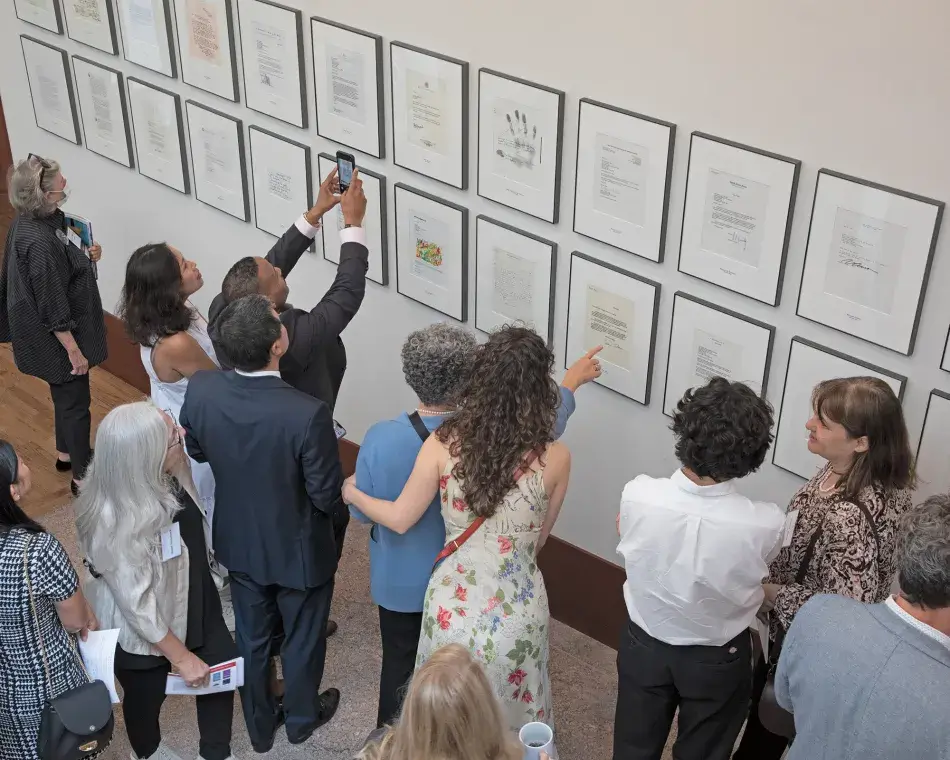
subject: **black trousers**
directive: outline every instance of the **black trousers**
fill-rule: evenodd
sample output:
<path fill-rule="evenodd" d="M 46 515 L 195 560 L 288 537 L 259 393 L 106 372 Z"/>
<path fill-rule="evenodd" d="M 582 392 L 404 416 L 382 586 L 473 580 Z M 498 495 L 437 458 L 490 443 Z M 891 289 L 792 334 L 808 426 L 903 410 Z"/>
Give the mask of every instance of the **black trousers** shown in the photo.
<path fill-rule="evenodd" d="M 393 724 L 398 717 L 406 689 L 414 671 L 418 646 L 422 625 L 422 612 L 397 612 L 388 610 L 380 606 L 378 610 L 382 645 L 382 665 L 380 679 L 377 728 Z"/>
<path fill-rule="evenodd" d="M 81 479 L 91 458 L 90 436 L 91 432 L 91 417 L 90 410 L 91 398 L 89 373 L 62 384 L 49 384 L 54 411 L 56 451 L 69 454 L 72 465 L 73 478 L 77 480 Z"/>
<path fill-rule="evenodd" d="M 305 590 L 257 584 L 244 574 L 231 572 L 230 577 L 235 615 L 237 648 L 245 663 L 245 686 L 241 689 L 242 705 L 251 744 L 256 752 L 266 752 L 271 748 L 278 723 L 277 703 L 270 687 L 270 661 L 272 641 L 281 622 L 284 633 L 280 654 L 283 668 L 285 691 L 283 705 L 288 739 L 293 742 L 307 736 L 321 716 L 320 687 L 324 669 L 326 652 L 325 632 L 334 583 L 332 579 L 322 586 Z"/>
<path fill-rule="evenodd" d="M 769 667 L 764 659 L 760 657 L 757 662 L 754 670 L 752 700 L 744 734 L 732 760 L 780 760 L 790 742 L 784 737 L 771 733 L 761 724 L 758 714 L 759 701 L 765 686 Z"/>
<path fill-rule="evenodd" d="M 162 739 L 159 721 L 160 713 L 165 697 L 166 678 L 171 668 L 167 660 L 157 666 L 144 669 L 122 667 L 116 662 L 115 674 L 125 692 L 122 706 L 127 734 L 132 748 L 138 758 L 149 758 L 157 749 Z M 204 760 L 226 760 L 231 754 L 230 743 L 231 739 L 234 695 L 234 691 L 198 696 L 196 701 L 200 757 Z M 237 650 L 222 617 L 205 632 L 205 643 L 193 652 L 208 665 L 214 665 L 237 656 Z"/>
<path fill-rule="evenodd" d="M 752 688 L 752 639 L 748 629 L 723 646 L 672 646 L 654 639 L 630 621 L 622 636 L 617 660 L 619 680 L 614 732 L 613 760 L 660 760 L 675 712 L 679 708 L 678 733 L 673 753 L 677 760 L 728 760 L 746 715 Z"/>

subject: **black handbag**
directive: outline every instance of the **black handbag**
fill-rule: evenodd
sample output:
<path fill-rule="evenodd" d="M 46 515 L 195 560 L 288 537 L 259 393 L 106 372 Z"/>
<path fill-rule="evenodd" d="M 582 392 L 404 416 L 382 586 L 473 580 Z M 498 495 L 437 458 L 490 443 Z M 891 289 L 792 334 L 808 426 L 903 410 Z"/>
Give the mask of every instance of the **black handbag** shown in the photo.
<path fill-rule="evenodd" d="M 100 756 L 107 748 L 111 742 L 114 730 L 114 718 L 109 690 L 102 681 L 96 680 L 69 690 L 54 698 L 48 699 L 43 711 L 37 741 L 37 752 L 40 760 L 85 760 Z M 51 679 L 47 656 L 29 575 L 29 548 L 32 541 L 32 535 L 23 550 L 24 571 L 32 613 L 40 646 L 46 681 L 47 694 L 51 689 Z M 85 673 L 89 677 L 74 640 L 70 637 L 73 652 Z"/>

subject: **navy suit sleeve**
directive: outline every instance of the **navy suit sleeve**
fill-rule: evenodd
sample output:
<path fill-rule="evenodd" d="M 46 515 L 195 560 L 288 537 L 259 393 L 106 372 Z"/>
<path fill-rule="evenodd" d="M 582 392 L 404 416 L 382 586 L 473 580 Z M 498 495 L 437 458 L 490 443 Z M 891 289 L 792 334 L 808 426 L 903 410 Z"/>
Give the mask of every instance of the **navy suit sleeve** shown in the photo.
<path fill-rule="evenodd" d="M 313 243 L 313 239 L 303 235 L 293 223 L 277 241 L 266 255 L 265 259 L 274 266 L 280 269 L 284 277 L 288 276 L 298 262 L 303 253 L 308 250 Z"/>
<path fill-rule="evenodd" d="M 341 507 L 342 470 L 340 463 L 338 445 L 329 408 L 321 402 L 310 419 L 301 455 L 302 466 L 307 491 L 314 508 L 332 517 Z"/>
<path fill-rule="evenodd" d="M 190 419 L 190 404 L 194 398 L 194 386 L 195 378 L 202 373 L 198 372 L 190 379 L 183 404 L 179 413 L 178 423 L 185 431 L 185 444 L 188 455 L 195 461 L 201 463 L 207 462 L 207 459 L 203 452 L 197 439 L 194 434 Z"/>

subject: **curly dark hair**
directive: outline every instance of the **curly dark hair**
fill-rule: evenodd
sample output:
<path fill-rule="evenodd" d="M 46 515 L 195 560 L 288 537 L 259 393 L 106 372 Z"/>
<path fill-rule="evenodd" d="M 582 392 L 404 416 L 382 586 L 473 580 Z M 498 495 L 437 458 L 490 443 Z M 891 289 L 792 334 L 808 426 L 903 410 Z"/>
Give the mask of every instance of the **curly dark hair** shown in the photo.
<path fill-rule="evenodd" d="M 133 252 L 127 263 L 125 279 L 117 315 L 124 321 L 126 330 L 133 342 L 145 346 L 152 346 L 160 339 L 189 329 L 194 317 L 193 311 L 186 303 L 186 297 L 182 292 L 182 280 L 180 264 L 168 245 L 163 242 L 144 245 Z"/>
<path fill-rule="evenodd" d="M 676 439 L 675 454 L 680 462 L 698 476 L 711 478 L 719 482 L 743 477 L 756 471 L 762 464 L 773 439 L 774 414 L 772 405 L 746 385 L 738 382 L 731 382 L 721 377 L 714 377 L 704 386 L 688 390 L 677 404 L 671 428 Z"/>
<path fill-rule="evenodd" d="M 552 440 L 560 394 L 552 375 L 555 356 L 542 338 L 529 328 L 506 326 L 492 334 L 488 341 L 476 350 L 471 371 L 463 389 L 458 412 L 440 425 L 434 435 L 447 446 L 452 457 L 459 458 L 452 473 L 462 484 L 468 508 L 478 516 L 491 517 L 507 493 L 515 487 L 514 474 L 528 452 L 541 452 Z"/>

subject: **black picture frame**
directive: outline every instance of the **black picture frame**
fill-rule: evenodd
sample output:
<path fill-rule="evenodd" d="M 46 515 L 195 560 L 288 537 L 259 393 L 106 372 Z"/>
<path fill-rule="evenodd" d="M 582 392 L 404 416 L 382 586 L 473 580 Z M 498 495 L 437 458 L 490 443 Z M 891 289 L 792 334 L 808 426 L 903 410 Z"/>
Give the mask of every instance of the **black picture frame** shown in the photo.
<path fill-rule="evenodd" d="M 828 169 L 823 168 L 819 170 L 815 186 L 803 261 L 798 297 L 796 304 L 796 315 L 815 324 L 819 324 L 840 334 L 844 334 L 904 356 L 910 356 L 914 351 L 925 298 L 934 259 L 945 206 L 945 202 L 934 199 Z M 909 338 L 907 351 L 902 351 L 864 337 L 854 334 L 804 315 L 800 313 L 802 289 L 804 285 L 808 254 L 821 179 L 823 175 L 901 197 L 935 207 L 936 213 L 929 249 L 918 294 L 914 321 Z"/>
<path fill-rule="evenodd" d="M 160 185 L 185 195 L 191 195 L 191 187 L 187 151 L 183 109 L 180 96 L 178 94 L 132 76 L 125 76 L 126 84 L 130 126 L 132 131 L 135 149 L 136 167 L 140 175 Z M 181 191 L 156 178 L 144 173 L 138 154 L 138 145 L 134 117 L 134 110 L 131 104 L 131 92 L 127 90 L 131 82 L 158 92 L 172 99 L 175 107 L 177 129 L 182 165 L 181 163 L 184 190 Z"/>
<path fill-rule="evenodd" d="M 112 47 L 111 51 L 103 49 L 87 43 L 72 36 L 69 32 L 69 23 L 64 13 L 63 15 L 63 26 L 67 37 L 82 45 L 101 52 L 118 57 L 119 53 L 119 44 L 116 20 L 113 5 L 111 0 L 106 0 L 105 3 Z M 57 13 L 59 13 L 58 3 L 56 3 Z"/>
<path fill-rule="evenodd" d="M 571 255 L 571 262 L 569 274 L 567 312 L 565 328 L 565 354 L 564 369 L 570 368 L 567 352 L 569 344 L 571 317 L 571 287 L 575 259 L 581 259 L 615 273 L 640 282 L 653 288 L 655 293 L 654 298 L 648 364 L 643 402 L 627 395 L 622 392 L 601 384 L 595 380 L 594 384 L 622 397 L 646 407 L 650 404 L 652 392 L 660 302 L 662 291 L 661 283 L 642 276 L 630 271 L 575 250 Z"/>
<path fill-rule="evenodd" d="M 395 137 L 395 98 L 391 96 L 390 111 L 391 126 L 393 131 L 393 163 L 396 165 L 450 187 L 460 190 L 467 190 L 469 182 L 470 94 L 470 64 L 465 61 L 406 43 L 398 41 L 390 41 L 390 77 L 391 93 L 395 92 L 393 80 L 392 51 L 396 46 L 414 53 L 430 57 L 459 67 L 459 74 L 461 81 L 461 97 L 462 111 L 460 120 L 462 133 L 461 138 L 462 149 L 461 158 L 461 185 L 456 185 L 420 171 L 399 162 Z"/>
<path fill-rule="evenodd" d="M 35 23 L 24 18 L 19 15 L 19 11 L 16 0 L 14 0 L 14 14 L 18 19 L 35 27 L 54 34 L 63 35 L 64 31 L 62 11 L 60 5 L 59 0 L 52 0 L 56 25 L 57 29 L 52 29 Z"/>
<path fill-rule="evenodd" d="M 256 125 L 248 125 L 248 151 L 250 159 L 250 174 L 246 184 L 253 186 L 254 170 L 254 144 L 251 134 L 256 131 L 269 138 L 283 142 L 304 151 L 307 194 L 307 208 L 313 207 L 314 203 L 313 178 L 313 171 L 311 161 L 311 148 L 307 145 L 291 140 L 280 134 L 272 132 Z M 255 190 L 253 203 L 255 227 L 263 232 L 274 237 L 280 237 L 260 226 L 258 222 L 257 195 Z M 315 245 L 311 244 L 309 250 L 313 250 Z"/>
<path fill-rule="evenodd" d="M 185 107 L 186 117 L 188 113 L 188 105 L 208 112 L 233 123 L 237 133 L 240 168 L 242 178 L 244 211 L 243 219 L 203 200 L 199 197 L 197 181 L 194 188 L 194 199 L 232 218 L 236 218 L 246 223 L 250 222 L 249 178 L 247 170 L 246 151 L 244 137 L 244 129 L 242 120 L 211 108 L 194 100 L 185 100 Z M 194 151 L 191 150 L 192 163 L 194 161 Z M 194 175 L 194 168 L 192 164 L 192 172 Z"/>
<path fill-rule="evenodd" d="M 677 261 L 677 270 L 682 273 L 697 280 L 708 283 L 727 291 L 737 293 L 757 302 L 776 308 L 780 306 L 785 277 L 792 228 L 801 172 L 801 160 L 793 158 L 699 131 L 691 132 L 686 175 L 686 185 L 684 191 L 684 203 L 679 250 Z M 693 144 L 696 137 L 774 160 L 792 165 L 793 169 L 793 177 L 790 189 L 782 251 L 780 258 L 773 301 L 764 300 L 737 289 L 730 288 L 722 284 L 705 279 L 682 268 L 683 241 L 684 237 L 682 231 L 685 225 L 689 194 L 689 181 Z"/>
<path fill-rule="evenodd" d="M 776 328 L 769 324 L 698 297 L 684 291 L 675 291 L 673 297 L 673 303 L 670 326 L 670 333 L 668 345 L 667 362 L 662 407 L 662 411 L 665 416 L 670 417 L 667 413 L 667 395 L 670 382 L 669 373 L 673 350 L 673 338 L 676 321 L 676 307 L 678 299 L 682 298 L 702 307 L 748 323 L 767 332 L 768 336 L 764 369 L 761 386 L 761 398 L 767 398 L 767 391 L 771 370 L 771 364 L 775 340 Z"/>
<path fill-rule="evenodd" d="M 169 65 L 171 72 L 170 74 L 143 65 L 129 59 L 126 55 L 124 44 L 125 39 L 123 30 L 123 58 L 129 62 L 145 70 L 153 72 L 170 79 L 178 79 L 178 74 L 173 27 L 174 22 L 171 9 L 171 0 L 161 0 L 164 14 L 169 55 Z M 114 0 L 118 3 L 122 0 Z"/>
<path fill-rule="evenodd" d="M 921 427 L 921 430 L 914 456 L 915 461 L 919 460 L 924 437 L 927 426 L 927 422 L 934 396 L 942 399 L 950 403 L 950 393 L 941 390 L 934 387 L 929 394 L 924 416 Z"/>
<path fill-rule="evenodd" d="M 775 462 L 777 444 L 781 431 L 782 412 L 787 395 L 789 378 L 794 347 L 796 343 L 827 354 L 856 365 L 861 368 L 887 376 L 900 382 L 900 389 L 897 394 L 898 400 L 902 403 L 906 390 L 908 377 L 830 348 L 800 336 L 793 336 L 790 342 L 781 399 L 778 409 L 774 441 L 771 453 L 771 463 L 776 467 L 796 477 L 806 480 L 803 476 Z"/>
<path fill-rule="evenodd" d="M 377 115 L 378 142 L 379 150 L 378 155 L 362 148 L 344 142 L 335 137 L 329 136 L 321 132 L 319 116 L 319 109 L 315 93 L 315 123 L 317 134 L 327 140 L 367 155 L 381 159 L 386 157 L 385 140 L 384 97 L 383 36 L 375 34 L 328 19 L 324 17 L 311 16 L 311 47 L 312 45 L 312 32 L 314 23 L 324 24 L 357 35 L 368 38 L 373 41 L 375 61 L 374 69 L 376 81 Z M 317 74 L 313 70 L 314 78 Z M 361 166 L 360 171 L 365 172 Z"/>
<path fill-rule="evenodd" d="M 945 343 L 941 357 L 940 368 L 942 371 L 950 373 L 950 366 L 948 366 L 948 354 L 950 354 L 950 326 L 948 328 L 945 339 Z"/>
<path fill-rule="evenodd" d="M 394 186 L 394 203 L 396 234 L 396 254 L 397 258 L 396 273 L 396 292 L 411 300 L 461 323 L 465 323 L 468 319 L 469 263 L 469 210 L 462 206 L 423 191 L 401 182 L 396 182 Z M 462 258 L 461 297 L 461 317 L 458 318 L 407 294 L 400 290 L 398 258 L 399 254 L 399 221 L 398 202 L 400 190 L 419 196 L 433 202 L 444 206 L 461 214 L 461 254 Z"/>
<path fill-rule="evenodd" d="M 657 264 L 662 264 L 664 260 L 668 232 L 669 210 L 677 125 L 673 123 L 621 108 L 588 98 L 583 98 L 579 100 L 577 123 L 577 132 L 578 142 L 575 160 L 575 179 L 577 175 L 580 161 L 581 148 L 579 140 L 583 111 L 585 105 L 617 113 L 626 117 L 652 123 L 669 129 L 669 139 L 665 177 L 665 184 L 658 255 L 656 260 L 635 251 L 620 247 L 606 240 L 589 235 L 577 229 L 577 185 L 575 181 L 572 226 L 573 232 L 587 239 L 607 245 L 614 249 L 635 255 Z"/>
<path fill-rule="evenodd" d="M 380 188 L 380 205 L 379 209 L 380 217 L 381 259 L 381 265 L 382 271 L 381 280 L 376 280 L 367 274 L 367 279 L 388 288 L 389 280 L 389 249 L 387 203 L 387 177 L 381 174 L 360 166 L 359 170 L 360 176 L 370 176 L 379 182 Z M 327 224 L 322 224 L 321 229 L 323 244 L 323 258 L 330 263 L 336 265 L 332 260 L 328 259 L 326 255 L 327 245 Z M 319 153 L 317 165 L 319 169 L 319 159 L 322 158 L 336 164 L 336 157 L 328 153 Z"/>
<path fill-rule="evenodd" d="M 34 113 L 34 124 L 40 129 L 76 145 L 82 145 L 83 137 L 80 125 L 78 107 L 69 58 L 66 51 L 28 35 L 20 35 L 21 47 L 21 53 L 23 58 L 27 82 L 31 97 L 31 103 Z M 25 40 L 59 53 L 62 60 L 64 77 L 66 82 L 67 94 L 71 111 L 73 126 L 75 133 L 75 141 L 51 131 L 39 125 L 36 113 L 35 104 L 26 58 Z"/>
<path fill-rule="evenodd" d="M 268 0 L 244 0 L 248 2 L 252 2 L 272 7 L 293 15 L 295 23 L 297 50 L 297 64 L 299 73 L 300 91 L 300 105 L 301 123 L 297 124 L 251 106 L 248 101 L 246 84 L 248 79 L 246 67 L 247 57 L 244 52 L 242 43 L 242 71 L 245 83 L 245 93 L 244 104 L 248 109 L 264 115 L 299 129 L 307 130 L 309 126 L 308 121 L 308 112 L 306 92 L 306 75 L 303 32 L 303 11 Z M 240 18 L 240 1 L 238 7 L 238 15 Z"/>
<path fill-rule="evenodd" d="M 232 97 L 225 97 L 202 86 L 186 79 L 183 50 L 184 45 L 180 39 L 178 50 L 180 77 L 182 82 L 189 86 L 220 98 L 229 102 L 240 103 L 240 89 L 237 70 L 237 43 L 235 31 L 236 30 L 234 4 L 235 0 L 223 0 L 225 7 L 225 14 L 229 37 L 229 57 L 232 86 Z M 184 0 L 178 0 L 179 4 Z"/>
<path fill-rule="evenodd" d="M 476 139 L 478 152 L 477 157 L 478 165 L 476 187 L 477 195 L 505 207 L 511 208 L 529 216 L 555 225 L 559 223 L 564 132 L 566 96 L 564 91 L 487 68 L 480 68 L 478 72 L 478 130 Z M 483 90 L 482 75 L 493 76 L 555 95 L 558 103 L 555 167 L 552 219 L 530 213 L 491 197 L 482 194 L 480 177 L 481 155 L 481 98 Z"/>
<path fill-rule="evenodd" d="M 477 215 L 475 229 L 476 233 L 475 256 L 475 308 L 474 323 L 475 329 L 485 334 L 491 334 L 478 326 L 478 273 L 479 249 L 478 222 L 485 222 L 551 248 L 550 285 L 548 295 L 548 329 L 545 338 L 549 346 L 553 348 L 555 331 L 554 327 L 557 262 L 558 244 L 555 242 L 500 221 L 486 215 Z"/>
<path fill-rule="evenodd" d="M 136 157 L 133 149 L 130 125 L 130 115 L 128 105 L 123 72 L 103 65 L 79 55 L 73 55 L 73 73 L 76 77 L 75 61 L 79 61 L 85 64 L 105 71 L 117 77 L 123 124 L 127 149 L 130 163 L 127 165 L 123 163 L 92 149 L 84 135 L 84 142 L 86 149 L 126 168 L 133 169 L 136 163 Z M 81 118 L 82 116 L 82 100 L 77 98 Z M 83 131 L 85 126 L 83 117 Z"/>

